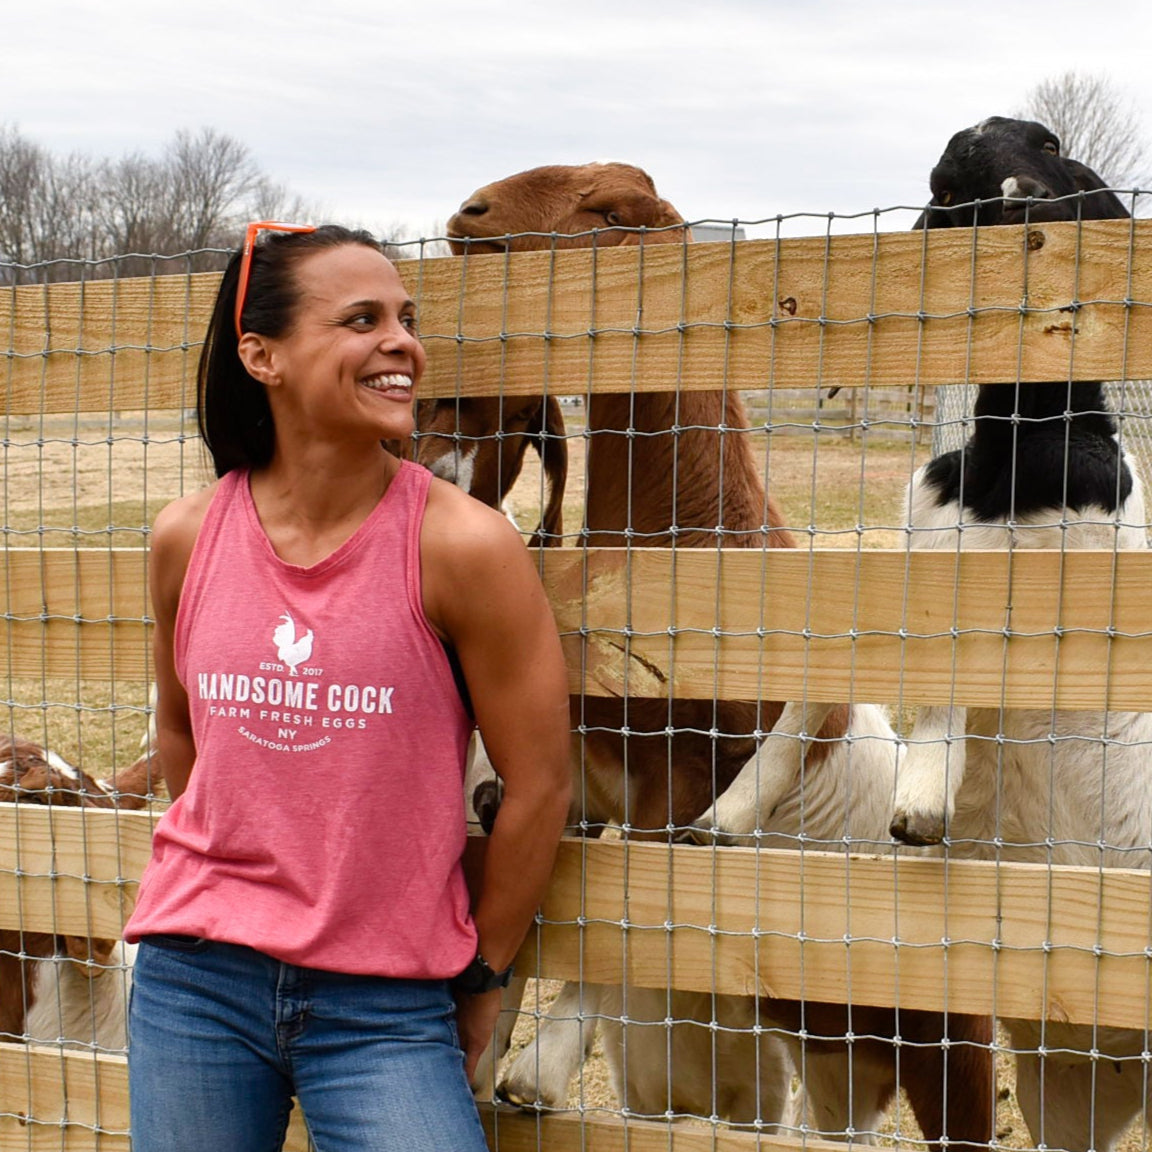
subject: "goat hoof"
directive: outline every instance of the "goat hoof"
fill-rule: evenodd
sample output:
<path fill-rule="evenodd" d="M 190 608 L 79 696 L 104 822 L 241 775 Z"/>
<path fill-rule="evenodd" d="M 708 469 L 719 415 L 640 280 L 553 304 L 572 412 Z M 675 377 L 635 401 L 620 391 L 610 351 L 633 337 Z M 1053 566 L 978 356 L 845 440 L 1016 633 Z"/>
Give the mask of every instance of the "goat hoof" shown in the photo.
<path fill-rule="evenodd" d="M 752 844 L 748 834 L 727 831 L 710 824 L 694 823 L 676 833 L 676 842 L 690 845 L 707 847 L 726 846 L 747 846 Z"/>
<path fill-rule="evenodd" d="M 944 818 L 934 813 L 898 811 L 894 817 L 890 826 L 890 833 L 895 839 L 912 846 L 929 846 L 941 844 L 944 837 Z"/>
<path fill-rule="evenodd" d="M 524 1110 L 534 1111 L 538 1108 L 537 1101 L 524 1098 L 514 1090 L 503 1084 L 497 1087 L 495 1094 L 498 1100 Z"/>

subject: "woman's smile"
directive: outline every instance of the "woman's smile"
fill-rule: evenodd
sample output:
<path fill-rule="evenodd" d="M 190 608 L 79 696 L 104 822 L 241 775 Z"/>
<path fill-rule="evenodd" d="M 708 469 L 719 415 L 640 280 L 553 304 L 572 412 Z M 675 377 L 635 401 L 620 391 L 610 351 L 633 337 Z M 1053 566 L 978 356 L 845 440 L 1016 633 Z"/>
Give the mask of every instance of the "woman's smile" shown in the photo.
<path fill-rule="evenodd" d="M 410 402 L 412 398 L 413 381 L 410 375 L 404 374 L 383 372 L 362 378 L 358 383 L 379 395 L 405 402 Z"/>

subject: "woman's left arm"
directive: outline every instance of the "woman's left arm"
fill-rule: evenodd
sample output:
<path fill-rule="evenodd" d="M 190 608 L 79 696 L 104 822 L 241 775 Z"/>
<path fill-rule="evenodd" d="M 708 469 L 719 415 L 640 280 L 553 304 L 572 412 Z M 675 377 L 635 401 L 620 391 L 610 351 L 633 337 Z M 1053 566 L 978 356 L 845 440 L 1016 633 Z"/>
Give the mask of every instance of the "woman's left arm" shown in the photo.
<path fill-rule="evenodd" d="M 456 649 L 471 695 L 476 719 L 492 764 L 503 781 L 503 797 L 487 847 L 481 886 L 472 906 L 481 953 L 493 970 L 506 968 L 515 957 L 543 897 L 569 809 L 571 793 L 570 730 L 567 675 L 556 626 L 532 559 L 517 531 L 504 517 L 441 481 L 434 481 L 422 534 L 423 585 L 426 615 Z M 495 1003 L 492 996 L 473 998 Z"/>

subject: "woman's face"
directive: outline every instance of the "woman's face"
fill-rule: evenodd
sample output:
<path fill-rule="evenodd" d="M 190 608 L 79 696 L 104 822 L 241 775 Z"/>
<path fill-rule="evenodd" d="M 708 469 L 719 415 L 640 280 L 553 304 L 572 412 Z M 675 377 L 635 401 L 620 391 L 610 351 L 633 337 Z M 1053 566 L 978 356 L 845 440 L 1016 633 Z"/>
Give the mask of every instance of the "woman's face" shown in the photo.
<path fill-rule="evenodd" d="M 282 419 L 300 418 L 311 434 L 356 435 L 377 440 L 403 438 L 413 431 L 413 394 L 425 367 L 425 352 L 417 336 L 415 308 L 394 266 L 381 253 L 360 244 L 348 244 L 303 256 L 294 267 L 298 301 L 292 326 L 284 335 L 267 341 L 277 386 L 268 390 L 279 430 Z"/>

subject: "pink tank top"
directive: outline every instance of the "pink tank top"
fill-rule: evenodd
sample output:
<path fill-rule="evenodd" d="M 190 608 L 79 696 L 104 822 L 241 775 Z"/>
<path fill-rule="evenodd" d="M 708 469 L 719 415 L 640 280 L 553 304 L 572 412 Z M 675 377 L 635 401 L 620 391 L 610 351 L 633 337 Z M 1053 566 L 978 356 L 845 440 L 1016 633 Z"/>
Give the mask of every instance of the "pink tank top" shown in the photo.
<path fill-rule="evenodd" d="M 405 462 L 371 515 L 338 550 L 309 568 L 283 562 L 275 553 L 258 519 L 244 471 L 223 476 L 202 524 L 185 578 L 175 629 L 175 669 L 188 693 L 197 756 L 187 789 L 158 823 L 135 910 L 124 932 L 129 942 L 151 933 L 185 933 L 250 946 L 289 963 L 341 972 L 411 978 L 442 978 L 457 974 L 474 955 L 476 941 L 461 864 L 466 832 L 463 793 L 464 762 L 471 726 L 444 649 L 422 612 L 419 537 L 431 474 Z"/>

